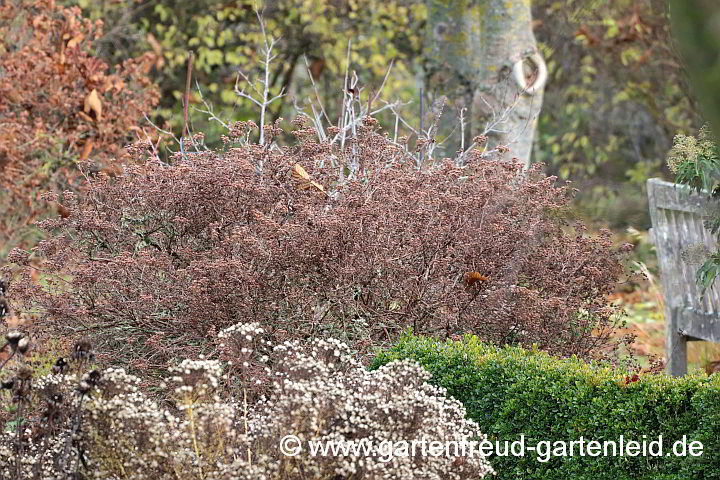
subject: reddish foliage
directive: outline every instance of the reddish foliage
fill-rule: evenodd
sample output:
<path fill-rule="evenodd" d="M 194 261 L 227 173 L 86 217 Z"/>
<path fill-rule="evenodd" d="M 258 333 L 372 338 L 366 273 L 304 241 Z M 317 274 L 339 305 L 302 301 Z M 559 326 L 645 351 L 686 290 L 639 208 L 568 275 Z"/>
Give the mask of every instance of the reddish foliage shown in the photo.
<path fill-rule="evenodd" d="M 622 273 L 621 253 L 612 251 L 608 232 L 596 239 L 584 235 L 580 225 L 572 229 L 561 221 L 572 190 L 541 174 L 538 166 L 525 175 L 518 164 L 485 159 L 470 154 L 468 167 L 459 168 L 448 162 L 420 172 L 382 136 L 365 127 L 353 145 L 367 172 L 358 179 L 337 183 L 337 169 L 314 167 L 310 160 L 328 156 L 328 145 L 318 145 L 305 130 L 298 130 L 299 145 L 290 153 L 249 144 L 223 152 L 199 152 L 170 166 L 153 161 L 127 168 L 123 176 L 96 175 L 83 198 L 69 194 L 57 199 L 71 215 L 43 222 L 43 228 L 62 232 L 39 244 L 34 251 L 46 259 L 47 288 L 38 288 L 30 280 L 28 267 L 17 268 L 13 285 L 18 309 L 44 308 L 41 323 L 56 332 L 89 333 L 99 339 L 98 352 L 140 368 L 158 368 L 174 358 L 189 358 L 210 348 L 212 334 L 237 322 L 257 321 L 276 341 L 332 335 L 348 341 L 361 350 L 390 341 L 409 326 L 415 333 L 448 336 L 470 332 L 494 343 L 533 344 L 561 356 L 599 357 L 610 350 L 617 319 L 606 298 Z M 309 177 L 325 188 L 302 189 L 292 173 L 300 162 Z M 27 252 L 14 250 L 7 259 L 21 265 L 27 261 Z"/>
<path fill-rule="evenodd" d="M 74 188 L 78 186 L 80 175 L 74 164 L 74 160 L 92 157 L 100 168 L 112 171 L 114 158 L 125 155 L 121 147 L 134 137 L 133 130 L 144 114 L 159 101 L 158 91 L 150 82 L 147 73 L 154 60 L 152 54 L 127 61 L 109 73 L 107 64 L 92 56 L 93 42 L 102 35 L 102 23 L 84 19 L 77 8 L 66 9 L 55 5 L 55 1 L 23 0 L 0 3 L 0 35 L 3 39 L 0 51 L 0 190 L 7 190 L 1 202 L 9 206 L 0 216 L 0 244 L 7 244 L 10 230 L 29 223 L 37 214 L 33 190 Z"/>

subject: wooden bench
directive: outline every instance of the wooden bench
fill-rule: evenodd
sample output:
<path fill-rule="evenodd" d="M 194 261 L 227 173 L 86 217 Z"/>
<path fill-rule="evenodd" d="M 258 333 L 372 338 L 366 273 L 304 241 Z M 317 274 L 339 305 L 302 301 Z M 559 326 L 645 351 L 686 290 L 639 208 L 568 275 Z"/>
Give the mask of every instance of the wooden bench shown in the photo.
<path fill-rule="evenodd" d="M 696 282 L 696 273 L 700 265 L 686 263 L 682 254 L 690 246 L 704 243 L 712 253 L 718 249 L 714 237 L 703 225 L 703 216 L 707 202 L 706 197 L 690 192 L 690 188 L 656 179 L 649 179 L 647 183 L 650 214 L 652 223 L 651 240 L 655 244 L 664 295 L 664 313 L 666 325 L 666 337 L 665 348 L 668 373 L 674 376 L 681 376 L 687 374 L 687 341 L 702 340 L 720 343 L 720 279 L 701 297 L 701 289 Z"/>

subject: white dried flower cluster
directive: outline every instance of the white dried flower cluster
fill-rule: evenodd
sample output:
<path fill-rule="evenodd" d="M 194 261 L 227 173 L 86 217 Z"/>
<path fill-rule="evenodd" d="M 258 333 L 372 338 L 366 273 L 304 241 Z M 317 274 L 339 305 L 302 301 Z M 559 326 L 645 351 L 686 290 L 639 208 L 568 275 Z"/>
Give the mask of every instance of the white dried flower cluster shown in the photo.
<path fill-rule="evenodd" d="M 220 342 L 219 346 L 221 350 L 234 359 L 229 361 L 230 364 L 238 364 L 245 367 L 249 366 L 250 357 L 256 352 L 258 346 L 263 346 L 270 349 L 270 341 L 264 338 L 265 331 L 257 321 L 251 323 L 237 323 L 219 332 L 217 336 Z M 267 356 L 256 359 L 262 362 L 267 361 Z"/>
<path fill-rule="evenodd" d="M 308 376 L 317 375 L 324 375 L 334 371 L 355 370 L 362 367 L 360 363 L 353 357 L 350 348 L 340 340 L 334 339 L 327 339 L 323 340 L 315 340 L 308 345 L 304 345 L 297 340 L 289 341 L 275 347 L 274 352 L 276 356 L 282 356 L 284 365 L 280 366 L 275 372 L 276 376 L 288 376 L 297 378 L 303 374 Z"/>
<path fill-rule="evenodd" d="M 16 461 L 16 443 L 11 440 L 17 439 L 17 431 L 5 432 L 5 436 L 0 438 L 0 479 L 33 478 L 66 478 L 75 467 L 70 458 L 79 459 L 78 449 L 68 444 L 67 439 L 71 430 L 71 417 L 64 415 L 54 415 L 61 408 L 67 411 L 74 411 L 80 400 L 80 396 L 76 394 L 75 387 L 79 380 L 75 375 L 54 375 L 50 374 L 33 382 L 33 395 L 44 408 L 43 421 L 47 427 L 54 426 L 59 434 L 35 438 L 30 422 L 25 422 L 22 427 L 25 439 L 19 465 Z"/>
<path fill-rule="evenodd" d="M 267 333 L 257 321 L 250 323 L 237 323 L 225 329 L 218 333 L 218 347 L 220 354 L 220 359 L 226 363 L 227 369 L 225 381 L 227 385 L 233 385 L 235 390 L 243 391 L 242 397 L 246 403 L 249 398 L 256 398 L 261 392 L 263 384 L 266 390 L 268 385 L 267 379 L 272 378 L 272 373 L 267 364 L 270 358 L 272 343 L 267 337 Z M 248 398 L 248 390 L 253 390 Z"/>
<path fill-rule="evenodd" d="M 238 334 L 244 337 L 250 342 L 255 336 L 263 334 L 265 331 L 258 322 L 253 322 L 251 323 L 237 323 L 219 332 L 217 336 L 221 339 L 229 338 Z"/>
<path fill-rule="evenodd" d="M 84 375 L 49 375 L 35 382 L 35 394 L 61 400 L 65 415 L 42 417 L 46 429 L 29 431 L 24 435 L 20 464 L 21 478 L 78 478 L 150 480 L 188 480 L 193 479 L 224 480 L 352 478 L 363 479 L 476 479 L 492 472 L 487 461 L 477 451 L 474 456 L 386 456 L 387 452 L 372 450 L 369 456 L 311 456 L 304 452 L 295 457 L 282 456 L 278 447 L 283 436 L 296 434 L 301 441 L 411 442 L 415 440 L 462 441 L 479 432 L 476 423 L 465 419 L 465 410 L 459 402 L 445 397 L 443 390 L 426 384 L 430 375 L 417 364 L 405 361 L 391 363 L 375 371 L 368 371 L 352 356 L 349 348 L 338 340 L 314 340 L 307 344 L 288 342 L 277 347 L 270 396 L 250 405 L 248 412 L 229 401 L 219 401 L 217 396 L 196 394 L 214 390 L 223 373 L 220 362 L 211 359 L 187 360 L 170 369 L 170 384 L 176 384 L 175 394 L 192 394 L 192 401 L 178 404 L 179 409 L 167 410 L 141 392 L 139 379 L 118 368 Z M 17 433 L 12 432 L 0 437 L 0 478 L 16 478 Z M 94 387 L 86 391 L 77 386 L 89 381 Z M 238 327 L 230 335 L 252 333 Z"/>
<path fill-rule="evenodd" d="M 171 375 L 169 382 L 174 385 L 174 392 L 179 398 L 186 399 L 196 399 L 211 394 L 218 388 L 219 380 L 222 375 L 222 367 L 219 361 L 215 360 L 195 360 L 185 359 L 176 367 L 171 367 L 169 371 Z"/>
<path fill-rule="evenodd" d="M 270 452 L 279 439 L 288 434 L 296 435 L 302 444 L 308 441 L 337 442 L 373 442 L 372 456 L 310 456 L 305 450 L 295 457 L 275 456 L 281 471 L 296 472 L 287 478 L 438 479 L 456 479 L 479 478 L 492 472 L 487 460 L 476 451 L 474 456 L 450 458 L 443 456 L 388 456 L 381 449 L 381 442 L 407 442 L 429 440 L 461 442 L 475 437 L 480 432 L 477 424 L 465 418 L 465 409 L 457 400 L 445 398 L 445 390 L 427 384 L 430 374 L 416 363 L 405 361 L 394 362 L 375 371 L 367 371 L 351 356 L 347 346 L 336 340 L 315 340 L 309 349 L 301 349 L 295 341 L 275 348 L 291 358 L 271 397 L 257 405 L 251 424 L 252 443 L 263 452 Z"/>

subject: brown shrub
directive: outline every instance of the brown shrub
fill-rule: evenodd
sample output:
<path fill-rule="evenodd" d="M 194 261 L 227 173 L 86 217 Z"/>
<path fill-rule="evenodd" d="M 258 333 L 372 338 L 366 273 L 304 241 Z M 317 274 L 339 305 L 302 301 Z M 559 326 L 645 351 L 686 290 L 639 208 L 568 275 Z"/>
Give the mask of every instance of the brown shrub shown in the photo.
<path fill-rule="evenodd" d="M 42 288 L 31 282 L 26 252 L 15 249 L 7 259 L 18 264 L 12 286 L 19 310 L 39 312 L 39 323 L 56 333 L 89 334 L 97 339 L 100 356 L 136 368 L 163 368 L 172 358 L 191 358 L 208 351 L 215 332 L 242 321 L 258 321 L 275 341 L 335 336 L 361 350 L 390 341 L 410 326 L 415 333 L 448 336 L 471 332 L 494 344 L 533 344 L 560 356 L 596 357 L 608 353 L 618 319 L 606 300 L 623 271 L 619 252 L 612 251 L 608 232 L 596 239 L 584 235 L 582 227 L 569 228 L 562 220 L 572 190 L 541 174 L 539 166 L 524 174 L 517 163 L 486 159 L 473 152 L 466 167 L 458 168 L 448 161 L 420 171 L 381 135 L 366 126 L 345 152 L 334 152 L 338 164 L 364 165 L 365 173 L 339 184 L 338 169 L 331 167 L 330 148 L 301 133 L 298 147 L 289 152 L 245 144 L 227 151 L 190 154 L 170 166 L 153 161 L 129 167 L 115 179 L 102 174 L 93 176 L 85 196 L 53 196 L 71 215 L 42 222 L 43 229 L 60 231 L 33 250 L 45 259 Z M 299 162 L 316 186 L 297 174 Z"/>
<path fill-rule="evenodd" d="M 122 146 L 134 137 L 133 130 L 142 118 L 159 100 L 159 94 L 146 75 L 154 60 L 151 54 L 127 61 L 115 67 L 114 73 L 109 73 L 107 65 L 92 55 L 93 42 L 102 35 L 102 22 L 93 22 L 82 17 L 79 8 L 62 8 L 53 1 L 23 0 L 0 3 L 0 175 L 0 204 L 7 206 L 0 214 L 0 256 L 5 256 L 9 244 L 27 245 L 20 236 L 28 233 L 20 228 L 46 213 L 35 201 L 35 191 L 74 189 L 82 185 L 80 173 L 74 166 L 74 161 L 91 157 L 97 162 L 97 168 L 108 170 L 118 169 L 113 160 L 123 157 Z"/>

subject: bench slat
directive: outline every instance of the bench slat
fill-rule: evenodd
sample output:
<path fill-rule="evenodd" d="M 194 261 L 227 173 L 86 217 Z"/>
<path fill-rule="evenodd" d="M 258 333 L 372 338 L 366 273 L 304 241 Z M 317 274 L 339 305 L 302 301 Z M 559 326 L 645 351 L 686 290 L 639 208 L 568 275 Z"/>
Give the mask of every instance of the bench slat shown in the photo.
<path fill-rule="evenodd" d="M 686 262 L 683 258 L 683 253 L 689 247 L 703 243 L 711 253 L 718 249 L 714 236 L 704 228 L 703 221 L 708 201 L 706 197 L 694 193 L 687 187 L 651 178 L 647 182 L 653 241 L 655 245 L 662 280 L 666 323 L 666 354 L 669 372 L 673 375 L 684 375 L 687 370 L 686 341 L 691 340 L 720 341 L 720 290 L 717 283 L 703 295 L 695 279 L 699 265 Z"/>

